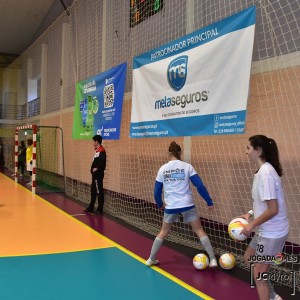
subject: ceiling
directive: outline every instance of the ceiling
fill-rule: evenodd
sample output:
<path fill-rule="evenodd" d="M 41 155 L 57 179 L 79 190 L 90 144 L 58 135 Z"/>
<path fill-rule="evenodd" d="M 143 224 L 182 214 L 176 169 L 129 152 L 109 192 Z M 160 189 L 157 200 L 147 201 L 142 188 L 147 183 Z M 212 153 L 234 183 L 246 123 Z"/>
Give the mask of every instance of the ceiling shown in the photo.
<path fill-rule="evenodd" d="M 0 68 L 5 68 L 16 58 L 30 46 L 47 28 L 74 0 L 0 0 Z"/>

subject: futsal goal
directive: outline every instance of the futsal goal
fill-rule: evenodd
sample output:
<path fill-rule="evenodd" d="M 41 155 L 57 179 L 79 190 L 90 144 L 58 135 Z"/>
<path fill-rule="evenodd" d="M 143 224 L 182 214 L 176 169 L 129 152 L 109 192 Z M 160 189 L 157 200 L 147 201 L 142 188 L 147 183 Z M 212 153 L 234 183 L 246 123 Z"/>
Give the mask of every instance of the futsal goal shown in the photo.
<path fill-rule="evenodd" d="M 15 176 L 15 182 L 18 182 L 18 150 L 20 141 L 24 140 L 26 146 L 28 138 L 31 138 L 33 142 L 32 171 L 31 181 L 32 193 L 59 192 L 65 192 L 65 178 L 64 155 L 63 136 L 63 132 L 61 128 L 56 126 L 49 126 L 27 125 L 17 127 L 15 133 L 15 164 L 14 168 Z"/>

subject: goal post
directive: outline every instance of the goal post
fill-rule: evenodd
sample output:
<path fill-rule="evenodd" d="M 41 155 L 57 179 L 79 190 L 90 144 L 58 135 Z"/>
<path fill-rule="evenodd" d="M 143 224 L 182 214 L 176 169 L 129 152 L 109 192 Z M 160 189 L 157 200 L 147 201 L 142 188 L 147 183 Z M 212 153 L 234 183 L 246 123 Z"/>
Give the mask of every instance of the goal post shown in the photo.
<path fill-rule="evenodd" d="M 25 126 L 20 126 L 16 128 L 15 139 L 15 181 L 18 182 L 18 155 L 19 141 L 22 139 L 32 138 L 33 144 L 32 175 L 31 179 L 32 191 L 33 193 L 54 192 L 65 192 L 65 176 L 64 155 L 63 136 L 63 132 L 61 128 L 57 126 L 49 126 L 27 125 Z"/>

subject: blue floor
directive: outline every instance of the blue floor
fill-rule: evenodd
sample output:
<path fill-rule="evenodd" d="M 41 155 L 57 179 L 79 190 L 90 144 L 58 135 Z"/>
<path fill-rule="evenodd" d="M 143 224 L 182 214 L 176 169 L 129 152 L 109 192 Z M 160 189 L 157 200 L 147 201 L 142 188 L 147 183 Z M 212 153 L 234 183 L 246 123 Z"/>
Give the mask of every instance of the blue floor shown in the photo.
<path fill-rule="evenodd" d="M 66 300 L 70 299 L 74 300 L 79 299 L 101 299 L 118 300 L 118 299 L 143 300 L 164 299 L 181 300 L 204 299 L 188 290 L 152 269 L 147 267 L 143 264 L 117 248 L 106 248 L 104 249 L 58 254 L 12 257 L 6 257 L 0 258 L 0 289 L 1 299 L 6 300 L 50 300 L 62 299 Z"/>

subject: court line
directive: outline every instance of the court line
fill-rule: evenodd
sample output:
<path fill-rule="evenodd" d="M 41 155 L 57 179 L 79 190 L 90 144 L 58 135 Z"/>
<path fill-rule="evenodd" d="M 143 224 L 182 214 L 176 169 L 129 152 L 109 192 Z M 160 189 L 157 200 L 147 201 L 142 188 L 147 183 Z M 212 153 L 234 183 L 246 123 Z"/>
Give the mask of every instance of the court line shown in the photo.
<path fill-rule="evenodd" d="M 114 241 L 103 235 L 86 224 L 79 220 L 73 217 L 69 214 L 57 207 L 53 204 L 44 199 L 39 196 L 38 197 L 40 198 L 48 204 L 52 206 L 61 212 L 87 228 L 89 230 L 93 232 L 103 239 L 109 242 L 110 242 L 117 248 L 123 252 L 144 264 L 146 268 L 150 268 L 145 265 L 145 261 L 142 257 L 141 257 L 132 252 Z M 181 280 L 169 273 L 156 266 L 155 266 L 150 267 L 167 278 L 183 287 L 196 295 L 201 297 L 205 300 L 213 300 L 215 299 L 211 297 L 193 287 Z"/>
<path fill-rule="evenodd" d="M 181 280 L 169 273 L 156 266 L 152 266 L 151 268 L 169 279 L 195 294 L 201 297 L 205 300 L 213 300 L 215 299 L 198 290 Z M 145 268 L 150 268 L 145 265 L 145 259 L 139 256 L 115 242 L 90 227 L 86 224 L 76 219 L 76 220 L 89 228 L 102 238 L 107 240 L 111 242 L 115 247 L 124 252 L 128 255 L 139 261 L 144 264 Z"/>
<path fill-rule="evenodd" d="M 63 253 L 115 247 L 112 243 L 98 237 L 93 233 L 82 226 L 82 224 L 74 222 L 74 218 L 66 218 L 62 211 L 53 209 L 55 206 L 49 206 L 49 203 L 37 195 L 32 194 L 29 190 L 18 184 L 8 177 L 0 175 L 0 201 L 3 205 L 0 210 L 0 222 L 3 232 L 1 240 L 4 244 L 0 248 L 0 257 L 9 257 L 26 256 Z"/>
<path fill-rule="evenodd" d="M 88 230 L 110 243 L 117 248 L 123 252 L 144 264 L 146 268 L 150 268 L 145 265 L 145 260 L 141 257 L 130 251 L 114 241 L 103 235 L 89 226 L 56 206 L 40 196 L 34 193 L 34 197 L 55 209 L 55 210 L 64 215 L 83 226 Z M 201 297 L 205 300 L 215 300 L 211 297 L 193 287 L 181 280 L 169 273 L 156 266 L 150 267 L 162 275 L 193 293 Z M 84 250 L 84 249 L 77 251 L 71 251 L 44 253 L 39 254 L 37 253 L 31 255 L 42 255 L 64 253 L 69 253 L 80 252 L 84 251 L 102 249 L 97 247 L 97 248 L 90 249 Z M 22 188 L 23 188 L 29 192 L 32 192 L 20 184 L 17 185 Z M 30 257 L 30 254 L 25 255 Z M 14 255 L 17 256 L 22 256 L 20 255 Z M 10 180 L 15 181 L 10 178 Z M 5 255 L 1 257 L 6 257 Z M 6 177 L 8 176 L 2 175 Z M 13 257 L 12 255 L 9 257 Z"/>

